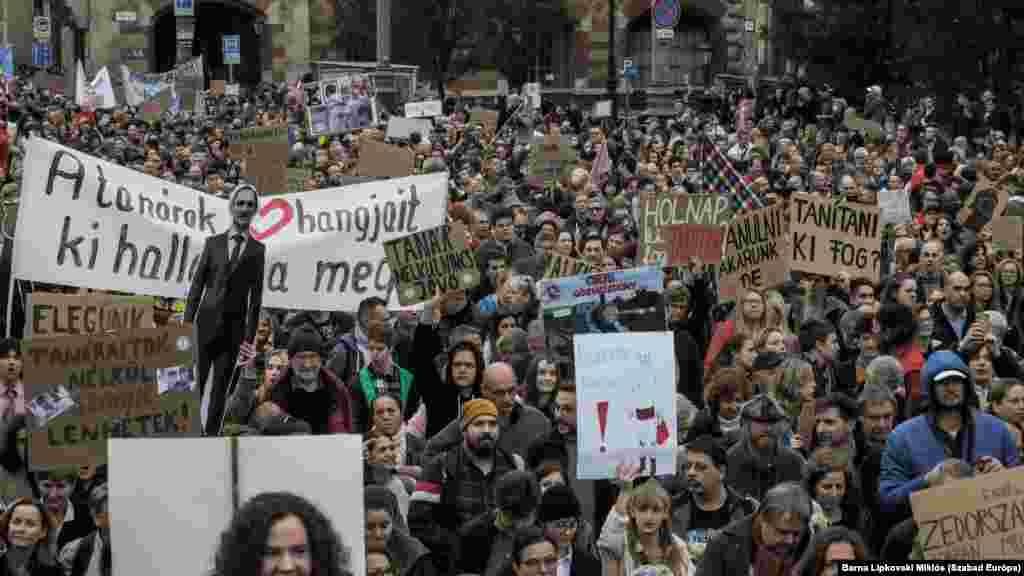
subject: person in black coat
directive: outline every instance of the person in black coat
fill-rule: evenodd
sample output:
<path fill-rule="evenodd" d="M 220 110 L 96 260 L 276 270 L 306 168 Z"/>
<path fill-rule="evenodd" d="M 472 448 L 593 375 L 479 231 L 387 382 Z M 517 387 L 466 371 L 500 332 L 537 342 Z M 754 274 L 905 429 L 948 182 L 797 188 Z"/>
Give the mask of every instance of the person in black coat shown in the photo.
<path fill-rule="evenodd" d="M 258 207 L 258 194 L 251 185 L 242 185 L 235 189 L 229 201 L 233 222 L 230 230 L 207 238 L 190 287 L 184 318 L 186 322 L 196 323 L 197 376 L 201 395 L 207 394 L 207 380 L 212 370 L 213 377 L 204 429 L 207 435 L 219 434 L 221 418 L 226 402 L 231 372 L 243 341 L 252 342 L 255 337 L 262 300 L 265 257 L 265 245 L 250 236 L 249 226 Z"/>
<path fill-rule="evenodd" d="M 558 541 L 560 562 L 569 562 L 569 576 L 582 576 L 600 573 L 602 564 L 597 552 L 593 528 L 590 523 L 581 517 L 580 503 L 570 487 L 562 485 L 552 487 L 542 494 L 538 511 L 538 523 L 549 533 L 558 534 Z"/>

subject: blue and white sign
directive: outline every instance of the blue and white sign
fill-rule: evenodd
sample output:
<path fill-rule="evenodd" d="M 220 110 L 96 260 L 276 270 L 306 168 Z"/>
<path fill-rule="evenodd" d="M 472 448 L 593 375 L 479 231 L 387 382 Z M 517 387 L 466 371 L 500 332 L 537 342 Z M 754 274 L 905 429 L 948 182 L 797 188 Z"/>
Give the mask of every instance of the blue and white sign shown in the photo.
<path fill-rule="evenodd" d="M 236 65 L 240 64 L 240 35 L 225 35 L 223 38 L 223 47 L 224 65 Z"/>
<path fill-rule="evenodd" d="M 32 58 L 33 66 L 38 67 L 48 67 L 52 65 L 51 48 L 48 42 L 34 42 L 32 46 Z"/>
<path fill-rule="evenodd" d="M 194 16 L 194 0 L 175 0 L 174 5 L 174 15 L 177 17 L 181 16 L 188 17 Z"/>

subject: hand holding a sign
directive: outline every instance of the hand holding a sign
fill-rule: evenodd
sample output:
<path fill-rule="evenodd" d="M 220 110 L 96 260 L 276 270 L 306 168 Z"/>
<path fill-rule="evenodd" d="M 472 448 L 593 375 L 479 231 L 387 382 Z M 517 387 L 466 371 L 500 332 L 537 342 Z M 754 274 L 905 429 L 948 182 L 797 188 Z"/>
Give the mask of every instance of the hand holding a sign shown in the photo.
<path fill-rule="evenodd" d="M 632 464 L 622 463 L 616 466 L 616 480 L 620 484 L 621 488 L 616 502 L 614 508 L 617 513 L 624 517 L 628 515 L 629 500 L 631 491 L 629 487 L 633 481 L 642 470 L 641 466 Z"/>
<path fill-rule="evenodd" d="M 981 456 L 975 463 L 975 472 L 978 474 L 986 474 L 1000 471 L 1004 468 L 1001 462 L 997 459 L 991 456 Z"/>

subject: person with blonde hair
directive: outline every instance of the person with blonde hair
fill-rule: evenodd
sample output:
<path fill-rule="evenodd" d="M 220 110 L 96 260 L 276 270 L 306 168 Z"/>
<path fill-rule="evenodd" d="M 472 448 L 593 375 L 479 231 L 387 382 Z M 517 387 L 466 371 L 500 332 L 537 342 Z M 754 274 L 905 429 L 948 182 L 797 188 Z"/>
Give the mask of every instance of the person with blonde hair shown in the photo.
<path fill-rule="evenodd" d="M 728 342 L 737 334 L 743 334 L 752 339 L 757 338 L 766 326 L 766 301 L 765 294 L 756 290 L 747 290 L 738 301 L 737 308 L 734 318 L 725 320 L 719 324 L 715 330 L 705 356 L 704 365 L 704 372 L 709 373 L 719 354 Z"/>
<path fill-rule="evenodd" d="M 604 568 L 603 576 L 631 576 L 639 569 L 669 570 L 672 576 L 688 576 L 695 573 L 685 541 L 672 532 L 671 497 L 658 481 L 652 478 L 632 489 L 627 489 L 630 474 L 620 469 L 619 477 L 624 483 L 616 503 L 606 519 L 597 544 Z"/>

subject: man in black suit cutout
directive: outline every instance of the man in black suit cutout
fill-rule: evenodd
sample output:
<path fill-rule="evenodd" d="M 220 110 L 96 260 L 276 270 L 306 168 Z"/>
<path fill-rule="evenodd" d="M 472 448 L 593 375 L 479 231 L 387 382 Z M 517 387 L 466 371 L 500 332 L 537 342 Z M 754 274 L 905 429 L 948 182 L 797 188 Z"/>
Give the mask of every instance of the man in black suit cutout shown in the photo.
<path fill-rule="evenodd" d="M 209 393 L 203 427 L 206 435 L 218 435 L 233 367 L 243 340 L 253 342 L 262 302 L 265 256 L 265 245 L 250 236 L 249 227 L 258 206 L 258 194 L 251 185 L 244 184 L 237 187 L 231 195 L 229 205 L 232 217 L 232 226 L 228 231 L 208 237 L 190 287 L 184 320 L 196 324 L 196 337 L 198 345 L 198 365 L 196 377 L 202 399 Z"/>

